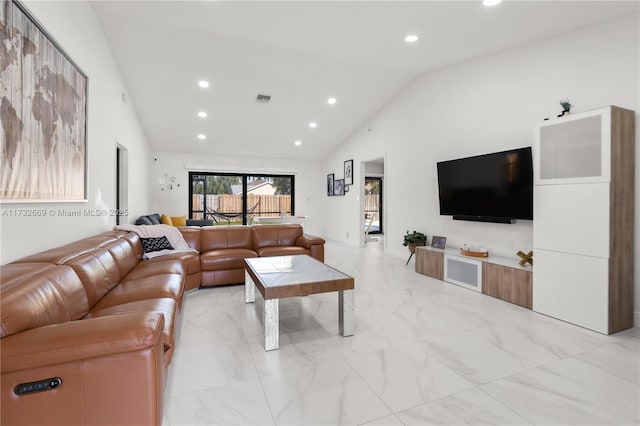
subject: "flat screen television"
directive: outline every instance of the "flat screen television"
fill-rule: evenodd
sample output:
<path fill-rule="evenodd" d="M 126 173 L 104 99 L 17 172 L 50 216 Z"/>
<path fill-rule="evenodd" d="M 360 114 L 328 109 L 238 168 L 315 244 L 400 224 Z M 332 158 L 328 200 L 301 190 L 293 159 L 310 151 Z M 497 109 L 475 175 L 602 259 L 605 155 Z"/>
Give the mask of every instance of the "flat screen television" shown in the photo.
<path fill-rule="evenodd" d="M 515 219 L 533 220 L 533 173 L 531 147 L 526 147 L 512 150 L 440 162 L 437 163 L 440 215 L 451 215 L 454 219 L 506 223 L 511 223 Z"/>

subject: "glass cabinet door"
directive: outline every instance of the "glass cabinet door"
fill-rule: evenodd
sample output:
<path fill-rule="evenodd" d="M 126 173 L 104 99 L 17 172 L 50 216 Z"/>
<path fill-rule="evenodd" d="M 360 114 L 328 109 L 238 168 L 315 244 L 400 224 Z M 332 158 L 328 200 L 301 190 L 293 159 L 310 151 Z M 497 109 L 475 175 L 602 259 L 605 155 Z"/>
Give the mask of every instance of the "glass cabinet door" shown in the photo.
<path fill-rule="evenodd" d="M 534 174 L 536 185 L 578 183 L 610 182 L 610 108 L 598 110 L 558 119 L 540 125 L 537 132 L 534 153 Z"/>

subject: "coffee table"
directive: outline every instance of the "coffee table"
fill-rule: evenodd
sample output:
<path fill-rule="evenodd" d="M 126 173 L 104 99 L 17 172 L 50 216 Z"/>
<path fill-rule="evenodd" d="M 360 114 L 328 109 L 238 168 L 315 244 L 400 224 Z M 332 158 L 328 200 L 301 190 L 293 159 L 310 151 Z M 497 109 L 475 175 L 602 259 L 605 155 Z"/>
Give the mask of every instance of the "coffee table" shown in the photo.
<path fill-rule="evenodd" d="M 264 298 L 264 335 L 265 351 L 279 349 L 279 299 L 290 297 L 304 296 L 328 292 L 338 291 L 338 301 L 339 331 L 342 336 L 352 336 L 354 329 L 354 278 L 347 275 L 307 255 L 295 255 L 291 256 L 282 256 L 251 258 L 244 259 L 245 269 L 245 303 L 255 303 L 255 287 L 259 290 Z"/>

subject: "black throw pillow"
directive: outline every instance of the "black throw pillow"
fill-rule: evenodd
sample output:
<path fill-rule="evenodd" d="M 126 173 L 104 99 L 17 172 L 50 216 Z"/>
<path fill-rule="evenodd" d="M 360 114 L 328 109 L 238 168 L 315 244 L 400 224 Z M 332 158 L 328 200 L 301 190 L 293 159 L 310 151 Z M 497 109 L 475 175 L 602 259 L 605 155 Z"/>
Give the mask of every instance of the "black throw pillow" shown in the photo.
<path fill-rule="evenodd" d="M 141 242 L 145 253 L 148 253 L 163 250 L 174 250 L 167 238 L 164 236 L 156 238 L 141 238 Z"/>
<path fill-rule="evenodd" d="M 160 215 L 156 213 L 156 214 L 147 215 L 152 224 L 155 225 L 161 224 Z"/>

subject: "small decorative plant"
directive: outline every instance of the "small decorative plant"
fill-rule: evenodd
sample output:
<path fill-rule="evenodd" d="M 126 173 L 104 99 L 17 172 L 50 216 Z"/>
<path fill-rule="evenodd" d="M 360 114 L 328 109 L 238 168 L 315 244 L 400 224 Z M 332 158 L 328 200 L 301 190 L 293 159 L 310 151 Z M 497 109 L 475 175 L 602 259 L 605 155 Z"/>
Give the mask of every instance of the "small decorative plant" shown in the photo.
<path fill-rule="evenodd" d="M 424 245 L 425 244 L 427 240 L 427 236 L 425 234 L 415 231 L 415 230 L 411 233 L 410 234 L 408 230 L 407 231 L 404 237 L 403 246 L 408 246 L 412 244 L 416 243 L 416 245 L 420 244 Z"/>
<path fill-rule="evenodd" d="M 565 111 L 569 112 L 573 106 L 570 102 L 568 98 L 563 98 L 565 99 L 561 99 L 560 102 L 559 102 L 563 109 L 563 111 Z"/>

